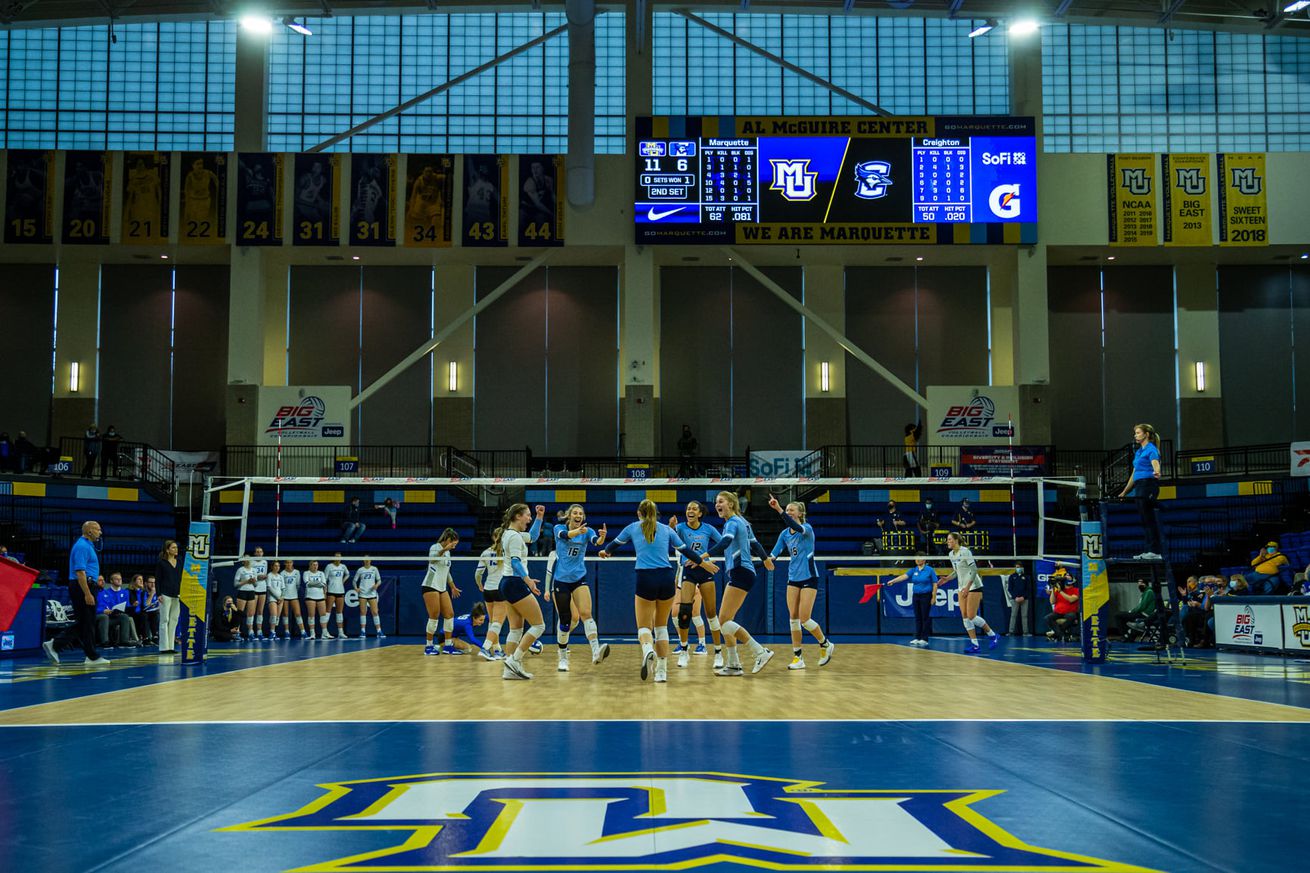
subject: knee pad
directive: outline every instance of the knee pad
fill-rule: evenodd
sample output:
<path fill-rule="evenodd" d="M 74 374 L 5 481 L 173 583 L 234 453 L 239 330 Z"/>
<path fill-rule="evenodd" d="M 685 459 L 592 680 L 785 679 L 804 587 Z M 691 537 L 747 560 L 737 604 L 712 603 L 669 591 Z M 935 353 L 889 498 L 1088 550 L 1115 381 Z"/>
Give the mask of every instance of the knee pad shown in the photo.
<path fill-rule="evenodd" d="M 721 626 L 717 616 L 709 618 L 708 622 L 710 630 L 713 631 L 717 631 L 721 630 Z"/>
<path fill-rule="evenodd" d="M 974 624 L 973 620 L 965 618 L 967 619 L 962 619 L 963 626 L 966 630 L 966 632 L 974 628 Z"/>
<path fill-rule="evenodd" d="M 502 623 L 498 621 L 492 621 L 488 627 L 488 633 L 499 637 L 500 632 L 502 627 Z"/>
<path fill-rule="evenodd" d="M 973 620 L 973 624 L 976 628 L 981 629 L 986 626 L 986 621 L 980 615 L 976 615 Z"/>
<path fill-rule="evenodd" d="M 736 633 L 739 629 L 740 625 L 734 621 L 726 621 L 721 626 L 721 631 L 724 636 L 735 638 Z"/>
<path fill-rule="evenodd" d="M 429 636 L 434 635 L 438 629 L 439 625 L 438 620 L 433 619 L 429 619 L 426 624 L 426 631 Z"/>
<path fill-rule="evenodd" d="M 694 615 L 691 622 L 698 631 L 704 627 L 705 623 L 702 617 L 698 615 Z"/>
<path fill-rule="evenodd" d="M 555 603 L 558 615 L 558 623 L 560 627 L 568 628 L 572 625 L 571 602 L 571 598 L 563 593 L 557 591 L 555 594 Z"/>
<path fill-rule="evenodd" d="M 792 619 L 789 623 L 790 628 L 792 632 L 797 632 L 801 630 L 802 624 L 800 620 L 796 619 Z"/>
<path fill-rule="evenodd" d="M 806 630 L 811 631 L 817 630 L 819 627 L 819 623 L 811 618 L 811 619 L 804 621 L 802 625 Z"/>
<path fill-rule="evenodd" d="M 506 642 L 510 645 L 517 644 L 522 637 L 523 633 L 522 628 L 517 629 L 511 629 L 507 636 Z"/>
<path fill-rule="evenodd" d="M 678 613 L 678 627 L 684 630 L 690 627 L 692 619 L 692 603 L 680 603 Z"/>
<path fill-rule="evenodd" d="M 670 639 L 668 628 L 666 626 L 662 626 L 654 630 L 654 639 L 658 641 L 662 640 L 666 642 Z"/>
<path fill-rule="evenodd" d="M 536 624 L 534 624 L 528 627 L 527 634 L 529 636 L 534 640 L 539 638 L 544 634 L 545 628 L 544 622 Z"/>
<path fill-rule="evenodd" d="M 452 634 L 454 629 L 454 618 L 447 618 L 443 620 L 443 629 L 446 634 Z"/>

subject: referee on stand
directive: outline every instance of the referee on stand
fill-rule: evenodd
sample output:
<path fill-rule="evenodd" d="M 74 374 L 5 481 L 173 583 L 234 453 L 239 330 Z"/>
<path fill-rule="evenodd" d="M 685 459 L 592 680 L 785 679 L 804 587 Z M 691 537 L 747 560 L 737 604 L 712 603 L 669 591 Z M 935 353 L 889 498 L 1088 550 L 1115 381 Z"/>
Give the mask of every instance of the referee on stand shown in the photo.
<path fill-rule="evenodd" d="M 82 526 L 82 535 L 74 544 L 70 553 L 68 582 L 70 598 L 76 621 L 77 632 L 86 657 L 85 664 L 91 666 L 106 666 L 111 662 L 99 654 L 95 646 L 96 595 L 93 591 L 94 583 L 100 572 L 99 562 L 95 544 L 102 536 L 101 525 L 96 521 L 86 521 Z"/>

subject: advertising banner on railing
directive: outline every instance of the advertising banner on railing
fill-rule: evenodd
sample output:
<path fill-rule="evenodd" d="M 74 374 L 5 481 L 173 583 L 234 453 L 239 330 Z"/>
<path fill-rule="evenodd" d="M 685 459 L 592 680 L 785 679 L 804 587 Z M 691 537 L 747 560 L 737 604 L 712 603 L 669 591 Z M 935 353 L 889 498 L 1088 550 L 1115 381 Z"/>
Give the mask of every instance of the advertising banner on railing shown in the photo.
<path fill-rule="evenodd" d="M 1012 439 L 1017 445 L 1021 438 L 1019 389 L 1014 386 L 927 386 L 928 416 L 923 439 L 931 445 L 996 445 Z"/>
<path fill-rule="evenodd" d="M 992 447 L 960 448 L 960 471 L 962 476 L 1038 476 L 1045 475 L 1047 471 L 1047 457 L 1045 447 Z"/>
<path fill-rule="evenodd" d="M 1290 443 L 1290 475 L 1294 477 L 1303 477 L 1310 476 L 1310 440 Z"/>
<path fill-rule="evenodd" d="M 799 450 L 784 450 L 782 451 L 751 451 L 749 464 L 750 476 L 773 477 L 805 477 L 822 475 L 822 453 L 817 451 Z"/>
<path fill-rule="evenodd" d="M 259 388 L 258 419 L 255 441 L 257 445 L 349 445 L 352 438 L 350 424 L 350 403 L 352 392 L 349 386 L 267 386 Z"/>

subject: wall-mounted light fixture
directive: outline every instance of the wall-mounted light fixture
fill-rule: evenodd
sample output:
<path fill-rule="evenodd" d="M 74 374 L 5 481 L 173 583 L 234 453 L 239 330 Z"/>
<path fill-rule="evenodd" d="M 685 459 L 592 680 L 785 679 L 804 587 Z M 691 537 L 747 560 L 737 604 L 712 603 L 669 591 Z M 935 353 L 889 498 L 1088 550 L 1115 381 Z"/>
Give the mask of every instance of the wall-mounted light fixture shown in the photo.
<path fill-rule="evenodd" d="M 1197 361 L 1194 368 L 1195 376 L 1195 390 L 1199 393 L 1204 393 L 1206 389 L 1206 366 L 1204 361 Z"/>
<path fill-rule="evenodd" d="M 80 362 L 74 361 L 70 364 L 69 387 L 70 392 L 75 393 L 79 392 L 80 388 Z"/>
<path fill-rule="evenodd" d="M 456 361 L 450 361 L 448 365 L 448 392 L 458 392 L 458 366 Z"/>
<path fill-rule="evenodd" d="M 820 364 L 820 391 L 826 393 L 830 391 L 830 363 L 825 361 Z"/>

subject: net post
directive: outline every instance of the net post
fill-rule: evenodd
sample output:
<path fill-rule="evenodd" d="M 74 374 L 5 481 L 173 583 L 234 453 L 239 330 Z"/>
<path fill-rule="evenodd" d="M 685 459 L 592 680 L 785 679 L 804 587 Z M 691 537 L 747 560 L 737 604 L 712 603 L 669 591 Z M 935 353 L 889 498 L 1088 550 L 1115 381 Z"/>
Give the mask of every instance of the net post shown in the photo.
<path fill-rule="evenodd" d="M 1036 487 L 1037 511 L 1037 545 L 1036 552 L 1039 554 L 1045 554 L 1045 526 L 1046 520 L 1044 494 L 1045 479 L 1038 479 Z M 1017 548 L 1015 552 L 1017 555 Z"/>
<path fill-rule="evenodd" d="M 251 497 L 251 481 L 248 476 L 243 483 L 242 507 L 240 514 L 240 528 L 238 536 L 238 545 L 237 552 L 238 556 L 246 554 L 246 548 L 248 525 L 248 516 Z"/>

